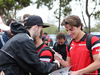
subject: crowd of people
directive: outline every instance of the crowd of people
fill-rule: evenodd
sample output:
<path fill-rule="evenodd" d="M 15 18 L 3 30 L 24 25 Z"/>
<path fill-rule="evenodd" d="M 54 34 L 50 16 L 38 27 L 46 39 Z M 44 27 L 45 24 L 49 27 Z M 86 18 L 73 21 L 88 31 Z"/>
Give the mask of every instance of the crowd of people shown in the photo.
<path fill-rule="evenodd" d="M 50 39 L 47 35 L 48 35 L 47 33 L 43 33 L 43 28 L 51 27 L 48 25 L 44 25 L 43 22 L 42 18 L 40 16 L 34 15 L 25 14 L 22 21 L 16 22 L 17 21 L 13 19 L 9 19 L 6 24 L 6 25 L 10 27 L 10 30 L 4 31 L 2 35 L 0 37 L 0 75 L 35 75 L 47 75 L 50 73 L 63 67 L 67 67 L 71 66 L 69 74 L 72 75 L 98 75 L 98 70 L 96 70 L 100 68 L 100 41 L 98 37 L 94 36 L 91 37 L 91 54 L 88 48 L 87 47 L 87 39 L 89 35 L 88 33 L 83 32 L 83 25 L 79 17 L 75 15 L 71 15 L 63 19 L 61 25 L 65 27 L 65 29 L 72 40 L 69 42 L 67 41 L 66 34 L 62 32 L 58 32 L 58 33 L 56 36 L 57 41 L 53 46 L 53 48 L 50 48 L 49 45 L 51 40 Z M 92 59 L 94 60 L 91 60 L 91 56 L 92 53 Z"/>

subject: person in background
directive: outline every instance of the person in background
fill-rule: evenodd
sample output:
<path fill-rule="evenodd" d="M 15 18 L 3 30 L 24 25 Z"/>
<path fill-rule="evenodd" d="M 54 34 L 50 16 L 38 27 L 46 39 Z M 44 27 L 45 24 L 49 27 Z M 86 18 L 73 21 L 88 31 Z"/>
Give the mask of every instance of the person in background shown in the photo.
<path fill-rule="evenodd" d="M 71 38 L 72 38 L 72 42 L 70 43 L 70 49 L 68 50 L 68 47 L 66 47 L 67 48 L 67 60 L 65 61 L 63 59 L 61 59 L 55 55 L 55 58 L 56 60 L 59 60 L 60 63 L 63 67 L 73 66 L 71 67 L 71 70 L 72 72 L 71 72 L 71 75 L 80 75 L 82 73 L 83 75 L 91 75 L 92 74 L 92 75 L 98 75 L 98 71 L 96 70 L 90 73 L 88 73 L 88 74 L 82 73 L 82 71 L 80 71 L 81 73 L 80 74 L 78 74 L 78 72 L 74 72 L 75 71 L 83 70 L 84 71 L 84 69 L 91 65 L 90 64 L 94 64 L 96 60 L 98 58 L 99 50 L 100 49 L 100 41 L 99 41 L 99 38 L 95 36 L 94 36 L 91 38 L 91 44 L 93 45 L 91 46 L 92 56 L 93 57 L 93 60 L 91 60 L 90 51 L 87 49 L 87 47 L 86 47 L 86 40 L 88 35 L 87 33 L 83 32 L 83 28 L 82 29 L 83 25 L 79 17 L 75 15 L 71 15 L 65 18 L 65 19 L 64 18 L 61 24 L 62 26 L 65 26 L 65 28 L 69 36 L 70 35 Z M 89 71 L 91 68 L 88 68 L 87 71 Z M 93 65 L 92 66 L 93 67 Z"/>
<path fill-rule="evenodd" d="M 3 33 L 5 31 L 1 29 L 0 28 L 0 32 Z"/>
<path fill-rule="evenodd" d="M 48 47 L 48 38 L 45 38 L 44 41 L 44 45 L 45 43 Z"/>
<path fill-rule="evenodd" d="M 30 14 L 24 14 L 23 17 L 23 22 L 25 19 L 26 18 L 29 16 L 30 16 Z"/>
<path fill-rule="evenodd" d="M 55 45 L 54 43 L 53 49 L 57 52 L 62 55 L 62 58 L 66 61 L 67 52 L 66 49 L 67 41 L 65 33 L 61 32 L 59 32 L 56 37 L 57 41 L 56 43 L 55 41 Z"/>
<path fill-rule="evenodd" d="M 47 37 L 48 33 L 44 32 L 44 34 L 42 38 L 43 42 L 46 37 L 48 40 L 48 47 L 49 45 L 51 40 L 49 36 L 48 35 Z"/>
<path fill-rule="evenodd" d="M 36 74 L 34 75 L 49 75 L 47 74 L 53 71 L 58 69 L 58 65 L 60 68 L 60 66 L 58 61 L 53 62 L 55 63 L 45 62 L 41 62 L 39 59 L 39 57 L 37 53 L 36 47 L 34 42 L 37 37 L 38 36 L 39 36 L 41 31 L 43 30 L 41 29 L 47 25 L 43 25 L 43 22 L 41 17 L 36 15 L 30 15 L 26 20 L 25 18 L 25 22 L 24 26 L 20 23 L 15 22 L 11 24 L 12 27 L 12 25 L 16 26 L 13 28 L 16 28 L 19 24 L 18 32 L 15 32 L 15 29 L 11 31 L 13 31 L 14 32 L 14 36 L 8 41 L 7 42 L 1 49 L 0 52 L 0 61 L 3 61 L 1 62 L 0 63 L 0 71 L 2 71 L 6 74 L 4 75 L 24 75 L 24 73 L 31 73 L 32 75 Z"/>
<path fill-rule="evenodd" d="M 29 16 L 31 15 L 29 14 L 24 14 L 23 17 L 23 19 L 19 21 L 24 27 L 24 19 L 28 17 Z"/>
<path fill-rule="evenodd" d="M 4 44 L 11 38 L 12 38 L 13 34 L 12 35 L 11 30 L 6 30 L 8 31 L 4 31 L 4 32 L 0 38 L 0 50 Z M 6 25 L 10 27 L 10 24 L 16 20 L 13 19 L 9 19 L 6 24 Z"/>

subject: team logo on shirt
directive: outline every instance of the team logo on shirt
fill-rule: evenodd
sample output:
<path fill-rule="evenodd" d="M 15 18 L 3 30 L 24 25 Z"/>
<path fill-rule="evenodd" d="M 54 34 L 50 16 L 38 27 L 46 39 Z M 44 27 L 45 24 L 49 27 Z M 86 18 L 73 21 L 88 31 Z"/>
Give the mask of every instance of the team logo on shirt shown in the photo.
<path fill-rule="evenodd" d="M 100 49 L 96 49 L 96 51 L 100 51 Z"/>
<path fill-rule="evenodd" d="M 79 44 L 79 46 L 86 46 L 86 44 Z"/>

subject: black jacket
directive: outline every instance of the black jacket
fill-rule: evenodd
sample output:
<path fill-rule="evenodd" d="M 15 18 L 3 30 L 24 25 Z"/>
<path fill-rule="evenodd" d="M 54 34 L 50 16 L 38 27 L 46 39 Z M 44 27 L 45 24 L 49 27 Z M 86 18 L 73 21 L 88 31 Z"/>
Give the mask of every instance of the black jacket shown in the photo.
<path fill-rule="evenodd" d="M 0 51 L 0 70 L 3 71 L 4 71 L 5 75 L 23 75 L 25 71 L 26 72 L 28 73 L 29 72 L 35 75 L 46 75 L 54 70 L 55 70 L 59 67 L 57 67 L 57 64 L 53 63 L 41 62 L 39 59 L 38 54 L 37 54 L 35 45 L 33 40 L 27 33 L 19 33 L 17 34 L 4 45 Z"/>

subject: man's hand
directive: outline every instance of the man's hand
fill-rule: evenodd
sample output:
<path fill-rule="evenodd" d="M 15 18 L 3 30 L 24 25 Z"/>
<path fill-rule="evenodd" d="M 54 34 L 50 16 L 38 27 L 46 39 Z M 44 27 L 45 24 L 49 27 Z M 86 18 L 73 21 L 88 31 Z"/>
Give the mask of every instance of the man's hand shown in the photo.
<path fill-rule="evenodd" d="M 60 64 L 58 60 L 53 61 L 58 64 L 58 68 L 60 68 Z"/>
<path fill-rule="evenodd" d="M 1 70 L 0 75 L 5 75 L 3 71 L 2 72 Z"/>
<path fill-rule="evenodd" d="M 53 52 L 57 52 L 53 49 L 52 50 Z"/>
<path fill-rule="evenodd" d="M 59 61 L 59 64 L 62 60 L 62 57 L 59 53 L 55 52 L 54 57 L 54 59 Z"/>

